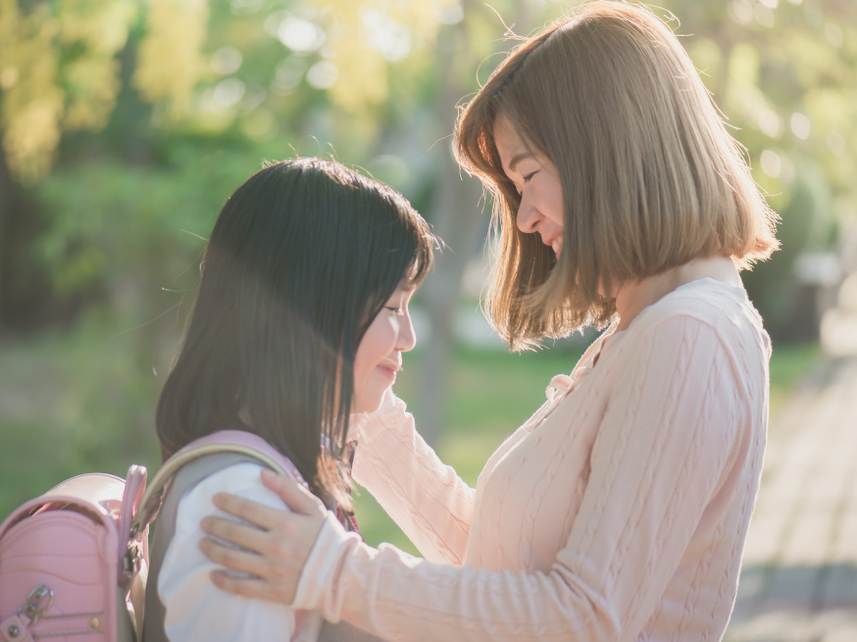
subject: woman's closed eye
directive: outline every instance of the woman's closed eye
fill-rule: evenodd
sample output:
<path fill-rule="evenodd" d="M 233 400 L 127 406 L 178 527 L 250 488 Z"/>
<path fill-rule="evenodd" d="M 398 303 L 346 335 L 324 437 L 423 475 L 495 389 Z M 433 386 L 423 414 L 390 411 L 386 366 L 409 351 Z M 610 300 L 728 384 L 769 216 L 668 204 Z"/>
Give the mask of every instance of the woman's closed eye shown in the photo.
<path fill-rule="evenodd" d="M 522 175 L 522 183 L 525 184 L 529 183 L 533 176 L 538 173 L 539 169 L 529 173 L 525 175 Z M 516 192 L 520 195 L 522 195 L 522 188 L 516 184 L 515 187 Z"/>
<path fill-rule="evenodd" d="M 399 315 L 403 313 L 403 307 L 401 306 L 385 306 L 385 309 L 389 310 L 394 313 L 394 314 Z"/>

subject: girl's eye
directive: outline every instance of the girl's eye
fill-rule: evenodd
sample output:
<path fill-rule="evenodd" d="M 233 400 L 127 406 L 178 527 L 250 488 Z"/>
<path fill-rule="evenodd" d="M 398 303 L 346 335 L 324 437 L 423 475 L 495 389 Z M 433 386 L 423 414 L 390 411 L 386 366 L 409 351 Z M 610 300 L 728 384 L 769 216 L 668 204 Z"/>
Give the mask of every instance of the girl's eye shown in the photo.
<path fill-rule="evenodd" d="M 523 175 L 523 179 L 524 183 L 528 183 L 536 173 L 539 173 L 536 171 L 533 172 L 524 176 Z"/>
<path fill-rule="evenodd" d="M 390 306 L 385 306 L 385 309 L 392 311 L 395 314 L 401 314 L 403 310 L 402 307 Z"/>

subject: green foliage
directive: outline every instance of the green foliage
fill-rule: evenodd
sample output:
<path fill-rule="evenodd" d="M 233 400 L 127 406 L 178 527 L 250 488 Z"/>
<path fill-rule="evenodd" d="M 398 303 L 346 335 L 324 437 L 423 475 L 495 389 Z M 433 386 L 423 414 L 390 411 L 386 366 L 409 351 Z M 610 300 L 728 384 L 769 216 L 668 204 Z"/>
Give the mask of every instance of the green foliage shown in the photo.
<path fill-rule="evenodd" d="M 87 164 L 77 168 L 60 169 L 47 179 L 39 193 L 44 212 L 49 216 L 49 227 L 35 248 L 54 276 L 57 287 L 63 289 L 88 286 L 96 279 L 119 297 L 124 283 L 130 279 L 143 279 L 152 292 L 169 285 L 202 250 L 206 238 L 220 209 L 228 196 L 254 170 L 260 167 L 259 157 L 254 152 L 252 160 L 238 153 L 211 152 L 200 155 L 198 147 L 179 146 L 171 150 L 171 160 L 163 167 L 142 167 L 131 173 L 121 165 L 109 162 Z"/>
<path fill-rule="evenodd" d="M 64 0 L 57 2 L 20 3 L 16 0 L 3 0 L 0 5 L 0 136 L 7 163 L 14 176 L 24 184 L 31 184 L 46 176 L 55 160 L 57 148 L 63 131 L 86 129 L 98 131 L 103 128 L 113 110 L 120 85 L 117 54 L 125 45 L 138 8 L 132 0 Z"/>
<path fill-rule="evenodd" d="M 684 42 L 714 99 L 726 114 L 734 135 L 747 149 L 755 180 L 768 195 L 768 203 L 782 216 L 778 234 L 783 248 L 768 262 L 759 265 L 744 277 L 745 285 L 773 335 L 784 340 L 806 340 L 813 324 L 806 309 L 814 287 L 801 282 L 795 272 L 796 262 L 805 252 L 837 251 L 838 229 L 857 214 L 857 184 L 853 179 L 857 165 L 857 4 L 823 0 L 786 0 L 755 3 L 743 0 L 719 3 L 675 0 L 664 5 L 682 19 L 676 33 L 691 34 Z"/>
<path fill-rule="evenodd" d="M 4 159 L 16 182 L 15 197 L 0 195 L 0 285 L 25 297 L 72 299 L 61 331 L 37 328 L 24 353 L 4 354 L 0 371 L 0 422 L 10 459 L 30 441 L 60 445 L 44 455 L 45 472 L 32 472 L 13 459 L 0 460 L 0 489 L 26 488 L 29 495 L 77 470 L 101 467 L 120 474 L 130 462 L 157 463 L 151 412 L 163 377 L 169 367 L 196 282 L 203 243 L 225 199 L 263 160 L 333 152 L 342 161 L 363 166 L 403 191 L 423 209 L 431 207 L 440 163 L 452 162 L 445 150 L 454 111 L 440 99 L 453 79 L 457 100 L 476 90 L 511 45 L 495 9 L 516 32 L 525 34 L 561 13 L 559 3 L 506 0 L 491 3 L 360 0 L 232 0 L 228 2 L 113 0 L 0 0 L 0 127 Z M 745 277 L 749 291 L 775 334 L 788 334 L 789 317 L 802 306 L 792 266 L 803 251 L 835 248 L 838 227 L 857 211 L 857 4 L 835 0 L 726 1 L 662 0 L 682 21 L 673 25 L 683 41 L 738 140 L 746 146 L 755 177 L 782 218 L 783 250 Z M 494 447 L 540 403 L 549 375 L 572 368 L 575 355 L 554 350 L 534 355 L 500 355 L 464 352 L 455 363 L 448 427 L 440 450 L 471 482 Z M 27 389 L 42 389 L 39 408 L 19 408 L 2 390 L 18 390 L 3 375 L 26 375 Z M 402 377 L 401 392 L 419 412 L 418 385 Z M 31 290 L 31 274 L 44 273 L 52 291 Z M 794 360 L 796 373 L 809 361 Z M 420 370 L 409 357 L 409 372 Z"/>
<path fill-rule="evenodd" d="M 4 446 L 0 451 L 0 515 L 4 516 L 18 504 L 47 490 L 67 477 L 86 471 L 99 470 L 124 477 L 130 463 L 142 463 L 154 470 L 159 466 L 160 458 L 152 425 L 152 401 L 155 381 L 150 365 L 127 357 L 136 353 L 130 335 L 117 335 L 104 331 L 104 320 L 90 318 L 75 333 L 47 334 L 16 344 L 4 343 L 0 348 L 0 360 L 5 365 L 0 371 L 0 426 Z"/>

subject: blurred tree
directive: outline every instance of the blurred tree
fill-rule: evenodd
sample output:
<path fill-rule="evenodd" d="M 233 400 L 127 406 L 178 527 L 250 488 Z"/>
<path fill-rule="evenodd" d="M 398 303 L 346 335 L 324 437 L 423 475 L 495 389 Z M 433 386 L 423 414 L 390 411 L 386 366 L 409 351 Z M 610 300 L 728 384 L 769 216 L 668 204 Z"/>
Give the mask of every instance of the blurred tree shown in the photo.
<path fill-rule="evenodd" d="M 118 52 L 124 48 L 139 9 L 134 0 L 68 0 L 22 3 L 17 0 L 1 0 L 0 5 L 0 85 L 2 104 L 0 123 L 3 154 L 14 177 L 23 184 L 31 184 L 47 175 L 55 159 L 62 133 L 82 130 L 99 131 L 104 128 L 113 109 L 120 86 Z M 156 33 L 157 23 L 150 32 Z"/>
<path fill-rule="evenodd" d="M 774 339 L 788 341 L 817 339 L 817 318 L 808 328 L 806 319 L 819 316 L 814 308 L 815 292 L 831 274 L 805 274 L 799 268 L 808 256 L 838 249 L 836 228 L 857 215 L 857 183 L 852 179 L 857 171 L 857 3 L 835 0 L 732 0 L 721 2 L 697 2 L 690 0 L 672 0 L 662 4 L 681 18 L 676 32 L 689 35 L 684 42 L 715 100 L 726 115 L 736 137 L 747 149 L 756 182 L 767 192 L 770 205 L 782 216 L 780 235 L 783 249 L 743 278 Z"/>
<path fill-rule="evenodd" d="M 432 437 L 443 423 L 445 370 L 464 264 L 480 250 L 480 188 L 457 170 L 448 149 L 457 105 L 473 93 L 515 41 L 504 38 L 503 18 L 519 35 L 560 14 L 560 5 L 550 0 L 496 0 L 491 8 L 474 0 L 231 0 L 212 4 L 197 0 L 0 0 L 0 303 L 0 320 L 32 330 L 40 325 L 26 312 L 34 298 L 77 302 L 59 307 L 54 317 L 78 322 L 77 336 L 102 337 L 106 347 L 89 347 L 128 355 L 122 372 L 136 372 L 139 380 L 124 387 L 137 391 L 123 408 L 153 397 L 157 383 L 150 370 L 166 371 L 180 322 L 170 311 L 194 285 L 197 256 L 223 200 L 265 158 L 332 152 L 343 162 L 360 165 L 408 195 L 448 244 L 422 296 L 433 328 L 420 405 L 422 429 Z M 784 251 L 746 281 L 770 325 L 793 308 L 781 303 L 795 285 L 792 267 L 802 251 L 831 248 L 839 221 L 857 211 L 857 81 L 857 4 L 839 0 L 661 0 L 682 22 L 675 26 L 695 62 L 752 161 L 755 177 L 783 218 Z M 109 373 L 78 384 L 84 397 L 103 395 Z M 75 422 L 95 421 L 115 427 L 117 414 L 91 420 L 95 403 L 83 404 Z M 150 429 L 143 411 L 136 420 L 141 431 Z M 106 341 L 117 329 L 130 331 Z"/>
<path fill-rule="evenodd" d="M 19 187 L 36 188 L 48 175 L 58 156 L 62 138 L 78 132 L 101 132 L 108 124 L 122 86 L 120 53 L 126 48 L 142 4 L 134 0 L 61 0 L 57 2 L 1 0 L 0 12 L 0 166 Z M 153 2 L 149 4 L 148 25 L 137 70 L 141 86 L 151 99 L 188 97 L 199 80 L 198 69 L 187 59 L 202 42 L 187 35 L 205 28 L 205 3 Z M 0 254 L 29 262 L 30 256 L 12 251 L 14 242 L 24 240 L 29 244 L 40 231 L 40 221 L 24 220 L 27 210 L 22 203 L 15 203 L 16 188 L 9 181 L 0 192 Z M 0 275 L 0 301 L 9 301 L 8 290 L 14 288 L 14 274 L 29 271 L 8 261 Z M 162 59 L 181 73 L 160 79 L 157 72 Z M 13 238 L 1 231 L 17 230 L 21 237 Z M 165 4 L 173 8 L 173 15 L 163 13 Z M 176 48 L 191 52 L 184 56 L 177 55 Z M 13 312 L 0 309 L 0 319 Z"/>
<path fill-rule="evenodd" d="M 443 29 L 438 40 L 436 59 L 437 69 L 442 72 L 434 104 L 436 122 L 440 125 L 441 135 L 436 151 L 438 171 L 430 211 L 435 233 L 447 242 L 447 250 L 439 256 L 433 277 L 426 283 L 424 299 L 427 303 L 431 348 L 424 359 L 420 405 L 420 432 L 429 443 L 436 443 L 444 427 L 448 403 L 447 376 L 455 343 L 454 320 L 459 301 L 464 271 L 480 247 L 479 236 L 485 227 L 483 214 L 479 206 L 482 190 L 477 180 L 462 173 L 451 158 L 451 137 L 460 101 L 476 89 L 476 71 L 482 61 L 492 54 L 497 42 L 486 41 L 483 34 L 493 26 L 500 26 L 497 18 L 475 2 L 469 1 L 462 4 L 462 20 Z M 530 10 L 525 0 L 515 0 L 508 9 L 514 20 L 511 27 L 522 31 L 530 26 Z"/>

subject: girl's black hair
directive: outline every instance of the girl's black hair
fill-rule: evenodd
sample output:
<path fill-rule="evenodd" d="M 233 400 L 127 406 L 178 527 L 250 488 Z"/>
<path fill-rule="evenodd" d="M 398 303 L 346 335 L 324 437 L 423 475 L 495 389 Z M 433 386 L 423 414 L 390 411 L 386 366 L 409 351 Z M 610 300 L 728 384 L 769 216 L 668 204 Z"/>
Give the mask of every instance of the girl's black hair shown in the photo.
<path fill-rule="evenodd" d="M 204 256 L 201 280 L 180 354 L 160 396 L 155 422 L 165 458 L 195 439 L 222 429 L 239 429 L 258 434 L 291 459 L 317 495 L 339 497 L 343 482 L 330 464 L 339 456 L 345 439 L 354 390 L 353 364 L 360 340 L 383 305 L 401 284 L 417 286 L 430 268 L 435 240 L 424 221 L 400 194 L 333 161 L 302 157 L 269 165 L 249 178 L 225 204 L 215 225 Z"/>

